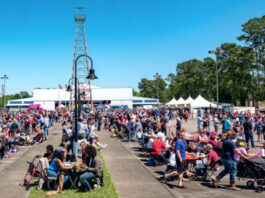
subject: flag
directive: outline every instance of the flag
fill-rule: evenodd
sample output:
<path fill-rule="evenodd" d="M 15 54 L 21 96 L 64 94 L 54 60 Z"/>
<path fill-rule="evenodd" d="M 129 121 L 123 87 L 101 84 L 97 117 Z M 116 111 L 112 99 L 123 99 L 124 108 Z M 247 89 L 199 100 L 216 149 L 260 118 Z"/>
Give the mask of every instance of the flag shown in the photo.
<path fill-rule="evenodd" d="M 59 89 L 63 89 L 63 88 L 59 83 Z"/>

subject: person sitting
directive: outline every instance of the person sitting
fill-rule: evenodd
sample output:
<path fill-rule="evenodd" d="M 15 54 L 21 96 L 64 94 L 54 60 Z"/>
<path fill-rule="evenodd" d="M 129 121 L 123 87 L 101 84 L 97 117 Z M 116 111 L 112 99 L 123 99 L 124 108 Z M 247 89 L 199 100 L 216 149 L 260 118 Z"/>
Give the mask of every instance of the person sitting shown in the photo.
<path fill-rule="evenodd" d="M 201 150 L 197 147 L 195 142 L 191 142 L 190 141 L 189 146 L 187 150 L 187 152 L 191 153 L 195 156 L 193 157 L 199 157 L 201 152 Z"/>
<path fill-rule="evenodd" d="M 218 145 L 216 133 L 215 131 L 212 131 L 210 135 L 210 137 L 208 143 L 212 145 L 214 149 L 217 148 Z"/>
<path fill-rule="evenodd" d="M 95 147 L 91 146 L 93 145 L 87 145 L 85 149 L 85 157 L 83 165 L 82 163 L 82 167 L 85 171 L 80 177 L 80 181 L 85 187 L 85 193 L 93 191 L 92 190 L 92 189 L 89 182 L 87 181 L 90 179 L 98 177 L 101 177 L 103 172 L 102 169 L 102 164 L 101 160 L 97 155 Z"/>
<path fill-rule="evenodd" d="M 204 131 L 202 130 L 200 130 L 200 133 L 197 139 L 197 142 L 204 141 L 208 140 L 207 136 L 206 136 Z"/>
<path fill-rule="evenodd" d="M 170 172 L 168 171 L 173 171 L 177 170 L 176 160 L 176 156 L 175 149 L 176 142 L 173 141 L 171 144 L 171 146 L 166 152 L 165 157 L 168 161 L 167 167 L 165 172 L 166 174 Z"/>
<path fill-rule="evenodd" d="M 205 165 L 201 165 L 195 166 L 196 174 L 196 175 L 201 176 L 202 176 L 202 179 L 205 179 L 207 175 L 206 176 L 207 170 L 208 169 L 213 169 L 218 170 L 218 164 L 216 164 L 216 160 L 217 162 L 219 159 L 218 155 L 217 154 L 213 149 L 213 146 L 211 144 L 207 144 L 206 148 L 206 152 L 208 153 L 207 163 L 203 164 Z"/>
<path fill-rule="evenodd" d="M 54 149 L 52 145 L 47 145 L 46 149 L 46 153 L 42 156 L 48 158 L 49 163 L 51 163 L 53 156 Z"/>
<path fill-rule="evenodd" d="M 258 149 L 258 150 L 257 154 L 261 157 L 265 157 L 265 142 L 263 142 L 263 147 Z"/>
<path fill-rule="evenodd" d="M 146 136 L 147 142 L 147 150 L 150 152 L 152 149 L 152 145 L 153 143 L 156 139 L 156 137 L 152 135 L 152 130 L 148 132 L 147 132 Z"/>
<path fill-rule="evenodd" d="M 150 154 L 156 157 L 160 160 L 162 160 L 162 158 L 161 154 L 163 149 L 167 149 L 166 148 L 162 140 L 163 140 L 163 136 L 159 135 L 158 135 L 156 140 L 154 140 L 154 142 L 152 144 L 152 152 L 151 150 Z"/>
<path fill-rule="evenodd" d="M 241 142 L 239 143 L 237 148 L 239 152 L 243 154 L 243 155 L 247 157 L 246 144 L 243 142 Z M 241 158 L 240 159 L 240 155 L 236 154 L 235 153 L 235 158 L 236 162 L 239 162 Z"/>
<path fill-rule="evenodd" d="M 50 177 L 58 177 L 60 171 L 59 185 L 57 191 L 51 191 L 46 194 L 47 196 L 56 194 L 61 193 L 63 188 L 63 184 L 68 180 L 68 175 L 64 175 L 63 170 L 71 170 L 71 169 L 76 167 L 76 163 L 72 166 L 65 166 L 63 163 L 64 160 L 66 156 L 66 152 L 65 148 L 63 151 L 62 147 L 59 147 L 59 149 L 56 149 L 54 153 L 52 161 L 47 172 L 47 176 Z"/>
<path fill-rule="evenodd" d="M 107 146 L 107 144 L 104 144 L 104 145 L 99 142 L 99 139 L 97 135 L 95 133 L 94 136 L 94 140 L 92 141 L 94 141 L 92 145 L 95 146 L 96 149 L 98 150 L 105 149 Z"/>
<path fill-rule="evenodd" d="M 40 125 L 37 125 L 35 128 L 36 132 L 37 130 L 37 134 L 34 138 L 33 136 L 33 139 L 29 141 L 29 144 L 34 145 L 32 144 L 38 143 L 42 143 L 43 141 L 44 135 L 41 129 L 40 130 Z"/>
<path fill-rule="evenodd" d="M 70 138 L 71 134 L 71 130 L 69 129 L 67 125 L 68 125 L 67 121 L 63 121 L 62 126 L 62 131 L 63 133 L 62 138 L 62 142 L 67 142 Z"/>

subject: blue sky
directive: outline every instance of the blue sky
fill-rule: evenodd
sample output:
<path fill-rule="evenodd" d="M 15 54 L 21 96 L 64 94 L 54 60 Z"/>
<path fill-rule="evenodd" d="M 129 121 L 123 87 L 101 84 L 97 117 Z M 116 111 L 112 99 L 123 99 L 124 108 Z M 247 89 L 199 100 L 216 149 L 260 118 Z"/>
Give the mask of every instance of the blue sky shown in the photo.
<path fill-rule="evenodd" d="M 241 25 L 254 17 L 260 17 L 265 14 L 265 0 L 259 0 L 44 0 L 0 0 L 0 75 L 6 74 L 10 77 L 7 82 L 7 94 L 14 93 L 24 90 L 31 92 L 33 88 L 39 87 L 44 88 L 53 88 L 66 84 L 71 75 L 75 32 L 75 25 L 74 16 L 76 7 L 84 7 L 87 16 L 86 25 L 86 30 L 88 53 L 93 59 L 98 80 L 92 82 L 96 85 L 106 87 L 130 87 L 137 88 L 139 80 L 144 77 L 151 78 L 157 72 L 164 77 L 169 73 L 175 73 L 177 63 L 194 58 L 201 59 L 208 56 L 208 50 L 213 49 L 225 42 L 238 42 L 235 38 L 241 34 Z"/>

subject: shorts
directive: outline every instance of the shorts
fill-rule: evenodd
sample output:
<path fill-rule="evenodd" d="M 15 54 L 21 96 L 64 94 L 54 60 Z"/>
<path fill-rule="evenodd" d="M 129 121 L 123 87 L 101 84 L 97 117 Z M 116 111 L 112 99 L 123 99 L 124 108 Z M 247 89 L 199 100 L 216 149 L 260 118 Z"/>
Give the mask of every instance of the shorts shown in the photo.
<path fill-rule="evenodd" d="M 257 130 L 257 135 L 260 135 L 262 132 L 262 130 Z"/>
<path fill-rule="evenodd" d="M 177 172 L 179 173 L 183 173 L 186 169 L 186 160 L 183 160 L 181 163 L 178 159 L 177 162 Z"/>

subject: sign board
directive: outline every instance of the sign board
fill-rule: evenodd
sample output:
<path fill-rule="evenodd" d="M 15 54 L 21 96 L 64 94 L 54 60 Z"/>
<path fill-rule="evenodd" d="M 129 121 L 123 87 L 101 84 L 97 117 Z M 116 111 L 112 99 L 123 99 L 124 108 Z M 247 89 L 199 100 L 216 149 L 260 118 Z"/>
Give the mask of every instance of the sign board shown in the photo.
<path fill-rule="evenodd" d="M 258 106 L 261 107 L 265 107 L 265 102 L 258 102 Z"/>

